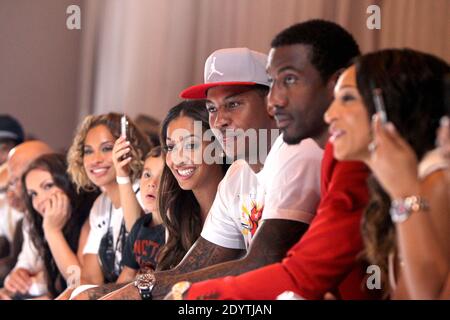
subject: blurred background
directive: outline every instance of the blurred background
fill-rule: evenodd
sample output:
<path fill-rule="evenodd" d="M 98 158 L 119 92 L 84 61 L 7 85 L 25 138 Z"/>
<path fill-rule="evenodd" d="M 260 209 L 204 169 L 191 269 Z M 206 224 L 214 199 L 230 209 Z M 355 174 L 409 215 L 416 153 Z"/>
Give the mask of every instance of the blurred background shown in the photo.
<path fill-rule="evenodd" d="M 144 113 L 161 121 L 169 108 L 179 102 L 178 93 L 186 87 L 203 81 L 203 64 L 209 54 L 218 48 L 243 46 L 263 52 L 268 52 L 271 40 L 275 34 L 291 24 L 314 18 L 321 18 L 337 22 L 349 30 L 355 37 L 364 53 L 382 48 L 395 47 L 409 47 L 431 53 L 450 61 L 450 0 L 214 0 L 0 0 L 0 113 L 9 113 L 21 121 L 26 132 L 49 143 L 55 148 L 63 150 L 70 145 L 76 126 L 86 114 L 112 111 L 125 112 L 133 117 Z M 81 10 L 81 30 L 69 30 L 65 24 L 70 14 L 65 12 L 69 5 L 78 5 Z M 368 6 L 374 4 L 381 8 L 381 30 L 369 30 L 365 24 L 370 15 L 367 11 Z"/>

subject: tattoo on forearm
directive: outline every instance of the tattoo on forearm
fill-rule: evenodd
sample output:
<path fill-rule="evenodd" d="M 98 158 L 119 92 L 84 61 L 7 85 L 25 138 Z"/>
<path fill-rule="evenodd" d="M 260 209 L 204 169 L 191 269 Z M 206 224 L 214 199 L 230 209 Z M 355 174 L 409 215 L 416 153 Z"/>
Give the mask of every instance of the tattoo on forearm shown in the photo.
<path fill-rule="evenodd" d="M 131 283 L 127 285 L 126 285 L 116 292 L 112 293 L 112 294 L 105 297 L 103 298 L 106 300 L 141 300 L 141 298 L 138 289 L 133 285 L 135 284 Z"/>
<path fill-rule="evenodd" d="M 243 250 L 237 250 L 225 248 L 214 244 L 200 237 L 194 245 L 192 249 L 183 260 L 176 269 L 177 269 L 178 273 L 185 273 L 193 271 L 227 261 L 236 259 L 241 256 L 246 252 Z"/>
<path fill-rule="evenodd" d="M 121 288 L 127 284 L 125 283 L 118 284 L 116 283 L 111 283 L 109 284 L 105 284 L 101 286 L 97 287 L 87 290 L 88 296 L 89 296 L 89 300 L 96 300 L 111 292 Z"/>
<path fill-rule="evenodd" d="M 120 300 L 141 300 L 140 294 L 139 294 L 137 289 L 134 287 L 130 287 L 130 289 L 126 291 L 129 291 L 124 293 L 120 294 Z"/>
<path fill-rule="evenodd" d="M 156 273 L 156 283 L 152 293 L 154 299 L 162 299 L 170 290 L 175 283 L 185 280 L 192 282 L 196 282 L 226 276 L 232 276 L 237 275 L 280 261 L 285 256 L 287 251 L 297 242 L 306 231 L 308 227 L 306 224 L 294 221 L 273 219 L 273 220 L 264 221 L 254 238 L 248 254 L 244 258 L 236 260 L 238 257 L 234 257 L 230 256 L 230 252 L 223 248 L 218 246 L 210 246 L 206 240 L 200 241 L 186 259 L 188 268 L 183 268 L 183 272 L 176 274 L 170 274 Z M 225 258 L 224 254 L 229 254 Z"/>
<path fill-rule="evenodd" d="M 248 253 L 245 258 L 237 260 L 243 254 L 243 250 L 237 250 L 227 249 L 213 244 L 201 238 L 196 243 L 192 249 L 176 269 L 167 271 L 155 272 L 156 283 L 153 289 L 152 294 L 155 300 L 164 298 L 174 284 L 183 280 L 194 282 L 225 276 L 234 275 L 238 275 L 281 260 L 285 255 L 288 249 L 297 242 L 307 229 L 307 225 L 299 222 L 284 220 L 272 220 L 257 232 Z M 111 298 L 117 300 L 140 300 L 140 296 L 138 290 L 131 284 L 129 284 L 121 290 L 115 294 Z M 110 284 L 88 290 L 90 299 L 97 299 L 107 294 L 124 286 L 126 284 Z"/>

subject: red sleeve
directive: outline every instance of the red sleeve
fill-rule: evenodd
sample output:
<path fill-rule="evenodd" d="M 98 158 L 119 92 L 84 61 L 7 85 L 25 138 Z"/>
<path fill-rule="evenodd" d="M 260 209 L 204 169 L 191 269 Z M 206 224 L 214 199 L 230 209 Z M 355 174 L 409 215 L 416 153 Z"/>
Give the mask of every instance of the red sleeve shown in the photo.
<path fill-rule="evenodd" d="M 318 211 L 307 232 L 302 238 L 288 253 L 286 258 L 282 262 L 271 265 L 234 277 L 229 277 L 206 281 L 193 284 L 187 295 L 187 299 L 274 299 L 284 291 L 292 291 L 307 299 L 322 299 L 326 292 L 334 292 L 342 298 L 356 299 L 369 297 L 363 288 L 364 271 L 363 266 L 357 258 L 362 249 L 362 242 L 360 232 L 360 221 L 362 213 L 368 201 L 368 193 L 366 181 L 369 173 L 368 168 L 361 162 L 338 162 L 332 158 L 332 148 L 328 145 L 325 151 L 322 163 L 322 185 L 325 185 Z"/>

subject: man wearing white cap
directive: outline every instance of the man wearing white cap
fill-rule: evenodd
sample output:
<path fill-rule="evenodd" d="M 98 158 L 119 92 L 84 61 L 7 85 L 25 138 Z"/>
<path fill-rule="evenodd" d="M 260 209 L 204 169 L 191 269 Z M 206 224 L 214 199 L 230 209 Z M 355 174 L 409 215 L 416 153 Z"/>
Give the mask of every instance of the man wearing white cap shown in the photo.
<path fill-rule="evenodd" d="M 234 161 L 218 188 L 217 194 L 206 221 L 200 237 L 179 265 L 174 270 L 153 273 L 157 281 L 151 288 L 154 298 L 163 298 L 173 284 L 181 280 L 197 281 L 227 275 L 236 275 L 280 260 L 291 246 L 303 235 L 314 215 L 320 198 L 320 164 L 323 151 L 313 139 L 307 139 L 296 145 L 288 146 L 278 134 L 275 121 L 267 108 L 267 94 L 269 90 L 269 81 L 266 73 L 267 55 L 244 48 L 233 48 L 214 51 L 205 62 L 204 83 L 188 88 L 181 93 L 181 98 L 194 99 L 206 99 L 210 125 L 228 157 Z M 108 295 L 106 299 L 139 299 L 142 288 L 137 279 L 136 286 L 129 285 Z"/>

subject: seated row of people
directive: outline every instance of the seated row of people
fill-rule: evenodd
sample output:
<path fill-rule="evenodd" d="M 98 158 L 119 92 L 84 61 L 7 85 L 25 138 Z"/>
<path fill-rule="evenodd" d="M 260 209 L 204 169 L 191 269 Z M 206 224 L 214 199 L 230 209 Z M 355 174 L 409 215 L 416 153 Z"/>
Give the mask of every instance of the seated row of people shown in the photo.
<path fill-rule="evenodd" d="M 181 94 L 185 101 L 172 108 L 161 125 L 161 147 L 153 148 L 131 119 L 125 136 L 121 135 L 121 115 L 113 113 L 87 117 L 78 129 L 66 160 L 38 142 L 40 152 L 24 153 L 20 169 L 13 170 L 22 149 L 30 151 L 29 142 L 18 146 L 8 159 L 10 188 L 20 184 L 31 239 L 23 241 L 29 256 L 39 262 L 28 268 L 17 266 L 6 279 L 2 297 L 9 298 L 29 294 L 34 276 L 40 272 L 45 280 L 45 289 L 38 293 L 58 299 L 275 299 L 288 290 L 301 299 L 322 299 L 330 296 L 340 299 L 363 299 L 387 297 L 393 299 L 449 297 L 449 280 L 448 169 L 449 161 L 440 151 L 434 151 L 439 120 L 450 113 L 446 93 L 445 77 L 450 71 L 448 63 L 434 56 L 407 49 L 384 50 L 360 56 L 358 46 L 352 36 L 337 24 L 320 20 L 312 20 L 286 28 L 273 39 L 269 56 L 244 48 L 223 49 L 213 52 L 205 63 L 205 83 L 185 89 Z M 434 270 L 431 282 L 426 283 L 424 270 Z M 205 161 L 206 150 L 212 150 L 212 161 Z M 441 141 L 445 140 L 447 122 L 441 133 Z M 368 270 L 375 270 L 374 277 L 369 277 Z M 422 163 L 417 174 L 417 160 Z"/>

